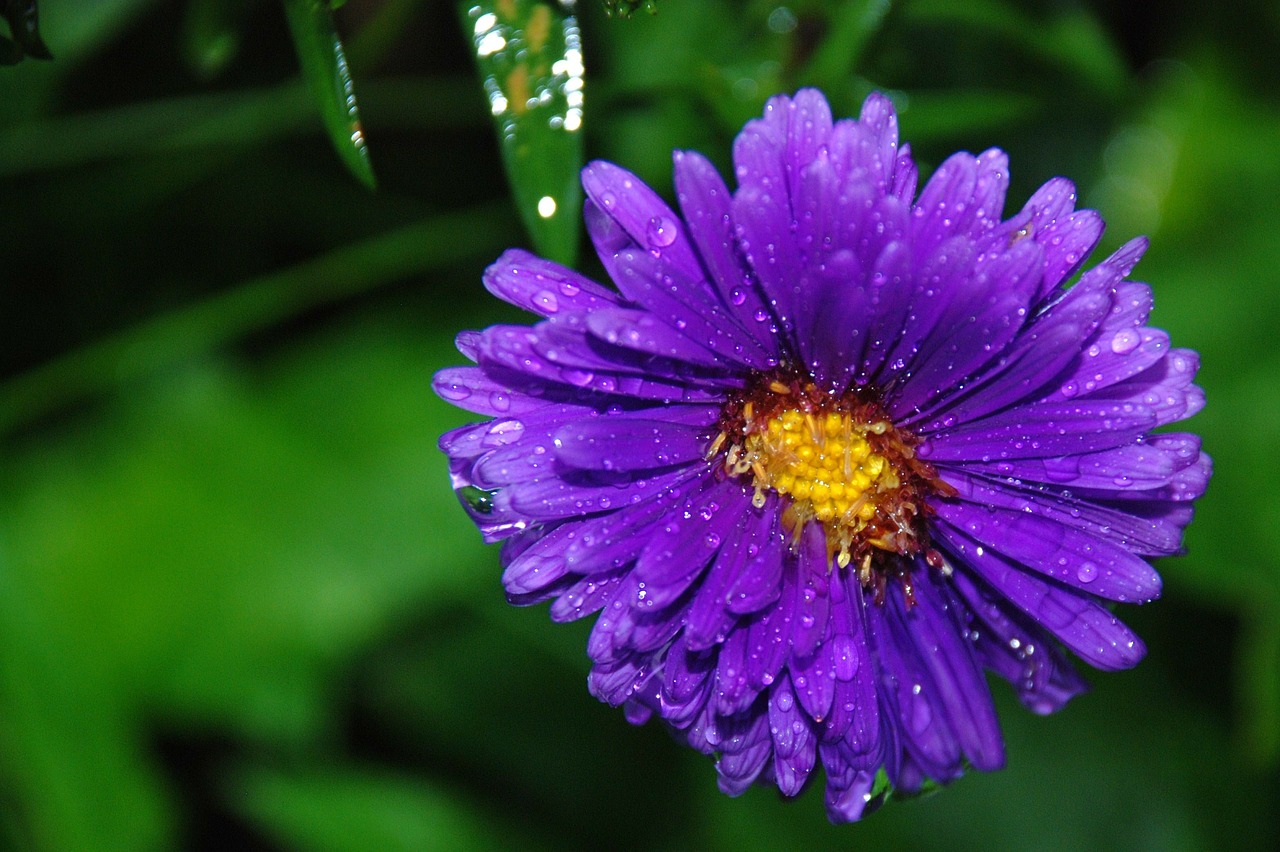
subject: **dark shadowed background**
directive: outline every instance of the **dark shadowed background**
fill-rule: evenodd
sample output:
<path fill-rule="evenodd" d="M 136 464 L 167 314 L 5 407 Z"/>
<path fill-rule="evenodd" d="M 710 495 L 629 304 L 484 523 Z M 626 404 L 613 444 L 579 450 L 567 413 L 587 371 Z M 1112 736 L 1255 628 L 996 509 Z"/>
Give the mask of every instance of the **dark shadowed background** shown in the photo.
<path fill-rule="evenodd" d="M 1280 3 L 914 0 L 845 3 L 655 0 L 656 13 L 607 18 L 599 0 L 576 3 L 585 67 L 583 124 L 570 140 L 512 126 L 476 66 L 501 85 L 515 85 L 480 20 L 490 12 L 565 36 L 565 4 L 350 0 L 336 12 L 378 189 L 365 188 L 361 151 L 332 145 L 303 68 L 324 69 L 276 0 L 41 0 L 41 32 L 57 60 L 0 66 L 0 847 L 42 850 L 792 849 L 1269 849 L 1280 831 L 1280 416 L 1280 62 Z M 467 419 L 430 394 L 432 372 L 455 362 L 455 332 L 520 316 L 482 293 L 479 274 L 506 247 L 524 244 L 571 261 L 580 236 L 571 178 L 585 156 L 628 166 L 670 199 L 670 150 L 698 148 L 725 169 L 734 132 L 775 92 L 819 84 L 844 116 L 874 87 L 891 93 L 925 174 L 954 149 L 1006 148 L 1012 159 L 1011 213 L 1043 180 L 1065 173 L 1109 222 L 1101 253 L 1142 232 L 1153 245 L 1134 275 L 1156 289 L 1155 324 L 1202 353 L 1207 409 L 1193 421 L 1217 467 L 1182 558 L 1164 561 L 1165 598 L 1121 613 L 1148 641 L 1150 655 L 1134 672 L 1089 675 L 1094 690 L 1051 718 L 1033 717 L 994 684 L 1008 741 L 1009 769 L 966 778 L 930 799 L 891 803 L 858 826 L 829 826 L 817 791 L 790 803 L 761 788 L 733 801 L 716 792 L 713 766 L 652 727 L 634 728 L 586 693 L 585 625 L 552 626 L 543 608 L 516 611 L 503 602 L 496 549 L 484 547 L 452 497 L 436 436 Z M 534 205 L 545 189 L 560 208 L 542 224 Z M 498 137 L 506 133 L 516 184 L 507 183 Z M 580 251 L 577 266 L 596 276 L 598 263 Z"/>

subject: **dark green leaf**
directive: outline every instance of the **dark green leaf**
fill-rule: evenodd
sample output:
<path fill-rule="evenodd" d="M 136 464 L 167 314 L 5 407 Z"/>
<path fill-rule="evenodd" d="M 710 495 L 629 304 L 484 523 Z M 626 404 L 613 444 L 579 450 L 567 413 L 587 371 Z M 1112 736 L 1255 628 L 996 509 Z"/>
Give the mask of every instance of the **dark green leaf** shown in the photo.
<path fill-rule="evenodd" d="M 330 4 L 321 0 L 285 0 L 285 6 L 303 73 L 313 92 L 332 143 L 349 169 L 358 179 L 371 188 L 376 184 L 358 112 L 353 84 L 341 40 L 336 29 Z"/>
<path fill-rule="evenodd" d="M 399 776 L 383 771 L 332 769 L 285 774 L 273 771 L 251 771 L 238 775 L 231 789 L 241 808 L 288 848 L 305 852 L 363 852 L 368 849 L 411 852 L 463 852 L 467 850 L 528 849 L 532 846 L 512 831 L 500 832 L 501 824 L 458 791 L 439 788 L 416 778 Z"/>
<path fill-rule="evenodd" d="M 519 208 L 536 248 L 547 257 L 572 264 L 577 251 L 580 193 L 578 174 L 582 166 L 583 72 L 581 40 L 576 19 L 550 4 L 531 0 L 505 0 L 501 2 L 462 3 L 462 20 L 471 42 L 497 132 L 506 170 Z"/>

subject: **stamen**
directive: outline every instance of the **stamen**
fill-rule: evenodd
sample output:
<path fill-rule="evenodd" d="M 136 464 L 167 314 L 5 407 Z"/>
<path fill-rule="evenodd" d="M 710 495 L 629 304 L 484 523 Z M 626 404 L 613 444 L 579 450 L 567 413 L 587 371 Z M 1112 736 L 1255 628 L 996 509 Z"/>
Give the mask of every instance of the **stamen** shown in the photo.
<path fill-rule="evenodd" d="M 909 605 L 914 599 L 908 560 L 893 558 L 924 553 L 927 563 L 940 572 L 949 565 L 928 543 L 921 512 L 928 514 L 928 496 L 955 494 L 926 463 L 915 456 L 916 437 L 896 429 L 875 400 L 854 390 L 839 396 L 824 393 L 784 371 L 761 380 L 727 403 L 708 456 L 724 452 L 724 469 L 729 476 L 751 476 L 753 507 L 764 508 L 770 490 L 784 498 L 782 525 L 791 533 L 793 547 L 799 547 L 805 525 L 814 521 L 822 527 L 831 564 L 841 571 L 856 563 L 859 582 L 882 598 L 885 580 L 890 573 L 901 584 Z"/>

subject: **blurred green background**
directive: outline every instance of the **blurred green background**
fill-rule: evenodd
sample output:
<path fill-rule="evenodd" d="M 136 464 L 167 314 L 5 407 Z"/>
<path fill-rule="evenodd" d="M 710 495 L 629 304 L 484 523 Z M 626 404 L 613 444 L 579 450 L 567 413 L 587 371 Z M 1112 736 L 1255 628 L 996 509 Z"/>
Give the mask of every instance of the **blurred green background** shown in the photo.
<path fill-rule="evenodd" d="M 880 0 L 851 3 L 659 0 L 629 18 L 606 16 L 599 0 L 568 4 L 350 0 L 334 13 L 351 77 L 342 78 L 327 7 L 307 0 L 43 0 L 40 29 L 57 60 L 0 67 L 0 441 L 0 846 L 33 850 L 800 849 L 1271 849 L 1280 831 L 1280 354 L 1275 327 L 1280 314 L 1280 3 Z M 502 599 L 496 550 L 483 547 L 451 495 L 435 437 L 467 419 L 431 396 L 431 373 L 456 361 L 455 331 L 519 317 L 481 292 L 480 271 L 507 246 L 526 245 L 570 261 L 581 238 L 574 177 L 583 157 L 619 161 L 670 197 L 670 150 L 695 147 L 726 168 L 733 134 L 771 93 L 819 84 L 845 116 L 875 87 L 890 92 L 925 172 L 953 150 L 1003 146 L 1013 159 L 1012 211 L 1046 178 L 1066 173 L 1110 223 L 1102 252 L 1145 232 L 1153 245 L 1137 274 L 1156 288 L 1155 323 L 1201 354 L 1208 407 L 1194 422 L 1218 468 L 1181 558 L 1163 562 L 1164 600 L 1123 614 L 1149 642 L 1150 656 L 1132 673 L 1089 675 L 1094 690 L 1051 718 L 1032 717 L 994 686 L 1010 750 L 1006 772 L 972 775 L 930 799 L 892 804 L 857 826 L 827 825 L 818 789 L 791 803 L 762 788 L 734 801 L 716 793 L 712 763 L 597 703 L 586 693 L 585 625 L 551 626 L 543 608 L 513 610 Z M 545 111 L 501 107 L 519 83 L 547 93 Z M 579 26 L 586 77 L 571 61 Z M 351 137 L 355 93 L 364 139 Z M 558 202 L 551 217 L 536 212 L 544 195 Z"/>

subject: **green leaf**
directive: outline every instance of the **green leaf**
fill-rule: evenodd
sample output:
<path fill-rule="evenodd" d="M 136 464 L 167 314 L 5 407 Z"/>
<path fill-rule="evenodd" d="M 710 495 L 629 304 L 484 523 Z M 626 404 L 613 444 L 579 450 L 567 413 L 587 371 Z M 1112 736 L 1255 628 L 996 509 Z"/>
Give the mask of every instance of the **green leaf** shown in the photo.
<path fill-rule="evenodd" d="M 461 793 L 383 771 L 344 768 L 299 771 L 290 773 L 262 770 L 240 773 L 228 787 L 241 809 L 286 847 L 305 852 L 363 852 L 368 849 L 411 852 L 532 848 L 513 831 L 499 831 L 501 823 Z"/>
<path fill-rule="evenodd" d="M 828 32 L 798 78 L 803 84 L 820 86 L 830 89 L 840 85 L 850 72 L 860 68 L 867 46 L 883 24 L 892 4 L 891 0 L 857 0 L 841 6 L 831 14 Z"/>
<path fill-rule="evenodd" d="M 531 0 L 504 0 L 500 2 L 464 2 L 460 7 L 464 27 L 469 35 L 515 199 L 534 244 L 544 256 L 572 265 L 577 251 L 581 194 L 578 179 L 583 160 L 582 126 L 584 78 L 581 41 L 576 19 L 550 4 Z"/>
<path fill-rule="evenodd" d="M 0 786 L 5 792 L 5 831 L 0 831 L 0 847 L 54 852 L 58 850 L 120 849 L 153 850 L 168 848 L 175 827 L 164 792 L 138 742 L 133 711 L 113 687 L 104 656 L 78 648 L 77 626 L 54 615 L 41 593 L 42 579 L 25 574 L 0 551 L 0 718 Z M 7 518 L 0 520 L 0 529 L 8 530 Z"/>
<path fill-rule="evenodd" d="M 335 26 L 331 5 L 323 0 L 285 0 L 285 8 L 304 76 L 311 87 L 332 143 L 353 175 L 372 189 L 376 184 L 359 115 L 352 81 L 341 40 Z"/>

